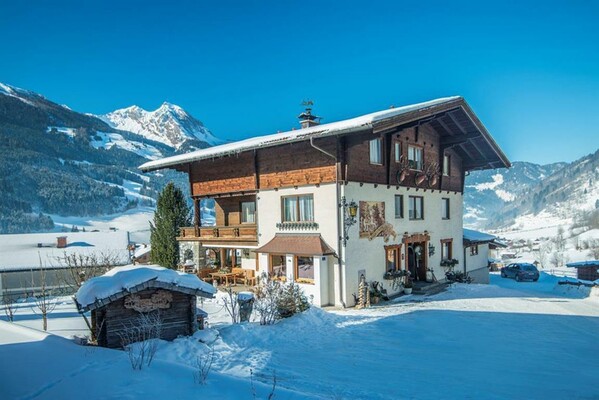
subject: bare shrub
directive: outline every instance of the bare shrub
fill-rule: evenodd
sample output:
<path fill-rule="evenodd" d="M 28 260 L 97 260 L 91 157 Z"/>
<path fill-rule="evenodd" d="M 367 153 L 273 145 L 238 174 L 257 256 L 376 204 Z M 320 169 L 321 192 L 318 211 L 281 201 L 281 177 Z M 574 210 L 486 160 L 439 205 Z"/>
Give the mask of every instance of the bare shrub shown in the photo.
<path fill-rule="evenodd" d="M 209 352 L 201 356 L 197 357 L 196 362 L 196 369 L 193 374 L 194 376 L 194 381 L 199 384 L 204 385 L 210 372 L 214 359 L 214 347 L 210 346 Z"/>
<path fill-rule="evenodd" d="M 134 370 L 141 370 L 144 365 L 150 366 L 158 347 L 158 339 L 160 338 L 162 329 L 162 319 L 158 311 L 149 313 L 142 313 L 135 319 L 124 325 L 119 334 L 123 348 L 127 351 L 131 365 Z"/>
<path fill-rule="evenodd" d="M 281 282 L 277 280 L 273 280 L 271 276 L 263 273 L 260 280 L 260 284 L 257 289 L 255 299 L 254 308 L 259 315 L 260 325 L 269 325 L 274 324 L 278 316 L 278 304 L 281 293 Z"/>
<path fill-rule="evenodd" d="M 4 312 L 10 322 L 14 322 L 14 316 L 16 313 L 18 308 L 16 303 L 17 297 L 13 294 L 12 294 L 5 290 L 2 297 L 2 303 L 4 307 Z"/>
<path fill-rule="evenodd" d="M 274 369 L 272 372 L 272 387 L 267 399 L 270 400 L 274 399 L 276 390 L 277 380 L 276 372 Z M 256 389 L 254 383 L 254 374 L 252 369 L 250 369 L 250 379 L 252 398 L 255 399 L 257 398 Z"/>
<path fill-rule="evenodd" d="M 72 253 L 70 254 L 65 251 L 62 256 L 56 257 L 57 262 L 61 268 L 60 280 L 62 285 L 67 288 L 73 293 L 77 291 L 85 281 L 97 276 L 101 276 L 114 267 L 123 264 L 124 261 L 119 254 L 108 252 L 102 252 L 98 254 L 80 254 Z"/>
<path fill-rule="evenodd" d="M 305 295 L 300 287 L 296 283 L 292 282 L 285 284 L 278 280 L 272 279 L 272 276 L 263 274 L 255 296 L 254 308 L 259 316 L 261 325 L 268 325 L 273 324 L 276 320 L 293 316 L 294 314 L 302 312 L 310 308 L 310 301 Z"/>
<path fill-rule="evenodd" d="M 32 306 L 32 311 L 37 314 L 42 316 L 43 331 L 47 331 L 48 323 L 48 314 L 52 313 L 57 306 L 57 302 L 53 292 L 55 290 L 60 290 L 60 288 L 55 288 L 53 289 L 49 287 L 47 278 L 46 269 L 42 267 L 40 258 L 40 272 L 39 276 L 40 278 L 39 287 L 35 293 L 34 300 L 35 308 Z M 33 277 L 33 270 L 32 273 L 32 280 L 31 287 L 35 289 L 35 283 Z"/>
<path fill-rule="evenodd" d="M 239 312 L 238 295 L 233 291 L 231 286 L 229 285 L 225 290 L 228 296 L 223 299 L 223 304 L 226 310 L 231 317 L 233 324 L 239 323 Z"/>

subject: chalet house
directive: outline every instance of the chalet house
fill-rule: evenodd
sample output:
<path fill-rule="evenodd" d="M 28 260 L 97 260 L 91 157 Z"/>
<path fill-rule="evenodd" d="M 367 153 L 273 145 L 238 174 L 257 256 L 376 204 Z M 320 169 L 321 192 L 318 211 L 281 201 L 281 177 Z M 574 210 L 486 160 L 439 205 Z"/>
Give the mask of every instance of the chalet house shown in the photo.
<path fill-rule="evenodd" d="M 455 259 L 464 267 L 462 218 L 464 179 L 468 171 L 511 166 L 509 161 L 463 98 L 449 97 L 417 104 L 385 110 L 329 124 L 320 124 L 309 108 L 300 115 L 302 128 L 227 144 L 145 163 L 139 168 L 147 172 L 167 167 L 189 174 L 191 194 L 195 205 L 194 226 L 183 229 L 179 238 L 182 252 L 193 253 L 198 264 L 208 248 L 218 254 L 221 265 L 255 269 L 258 275 L 264 271 L 298 283 L 317 305 L 351 306 L 362 274 L 369 281 L 381 281 L 389 293 L 393 293 L 392 281 L 382 279 L 387 271 L 409 271 L 413 279 L 423 281 L 432 276 L 439 280 L 444 279 L 443 259 Z M 215 200 L 216 226 L 206 226 L 200 215 L 202 200 L 211 198 Z"/>

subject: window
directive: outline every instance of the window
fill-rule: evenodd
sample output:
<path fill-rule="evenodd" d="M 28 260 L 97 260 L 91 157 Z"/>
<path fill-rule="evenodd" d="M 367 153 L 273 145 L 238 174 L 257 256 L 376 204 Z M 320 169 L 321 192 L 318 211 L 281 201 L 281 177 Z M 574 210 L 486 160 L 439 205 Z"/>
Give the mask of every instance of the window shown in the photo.
<path fill-rule="evenodd" d="M 286 256 L 282 255 L 270 254 L 270 260 L 269 271 L 273 278 L 281 280 L 286 280 Z"/>
<path fill-rule="evenodd" d="M 450 199 L 448 198 L 442 198 L 442 219 L 450 219 Z"/>
<path fill-rule="evenodd" d="M 423 164 L 423 149 L 419 147 L 409 146 L 408 147 L 408 160 L 410 168 L 416 170 L 422 170 Z"/>
<path fill-rule="evenodd" d="M 394 155 L 395 153 L 394 159 L 396 163 L 399 163 L 401 158 L 401 143 L 397 141 L 395 142 L 394 143 Z"/>
<path fill-rule="evenodd" d="M 301 283 L 314 283 L 314 261 L 313 257 L 297 256 L 295 265 L 296 269 L 295 274 L 297 281 Z"/>
<path fill-rule="evenodd" d="M 376 139 L 370 140 L 370 163 L 373 164 L 377 164 L 381 165 L 382 163 L 382 141 L 381 137 Z"/>
<path fill-rule="evenodd" d="M 394 246 L 385 246 L 386 258 L 386 271 L 391 272 L 396 271 L 401 269 L 400 257 L 401 245 L 396 245 Z"/>
<path fill-rule="evenodd" d="M 450 171 L 451 159 L 450 155 L 444 155 L 443 160 L 443 174 L 444 176 L 448 176 L 450 175 Z"/>
<path fill-rule="evenodd" d="M 282 216 L 283 222 L 309 222 L 314 221 L 313 207 L 313 195 L 308 195 L 282 197 L 283 207 L 283 214 Z"/>
<path fill-rule="evenodd" d="M 403 218 L 404 216 L 403 199 L 403 195 L 395 195 L 395 218 Z"/>
<path fill-rule="evenodd" d="M 409 196 L 409 220 L 419 220 L 423 219 L 423 197 L 417 196 Z"/>
<path fill-rule="evenodd" d="M 449 260 L 453 258 L 452 255 L 452 239 L 442 239 L 441 242 L 441 259 L 444 260 Z"/>
<path fill-rule="evenodd" d="M 255 222 L 255 202 L 251 201 L 252 202 L 242 202 L 241 205 L 241 223 L 254 224 Z"/>
<path fill-rule="evenodd" d="M 474 245 L 470 247 L 470 255 L 473 256 L 478 255 L 478 245 Z"/>

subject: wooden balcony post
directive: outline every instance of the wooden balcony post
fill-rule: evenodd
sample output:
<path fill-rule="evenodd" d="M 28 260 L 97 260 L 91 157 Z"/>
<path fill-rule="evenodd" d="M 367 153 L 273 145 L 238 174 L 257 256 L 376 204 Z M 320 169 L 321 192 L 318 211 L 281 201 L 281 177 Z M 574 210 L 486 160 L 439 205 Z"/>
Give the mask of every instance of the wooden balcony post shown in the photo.
<path fill-rule="evenodd" d="M 200 199 L 198 198 L 194 198 L 194 221 L 195 235 L 197 238 L 200 234 L 199 228 L 201 225 L 201 216 Z"/>

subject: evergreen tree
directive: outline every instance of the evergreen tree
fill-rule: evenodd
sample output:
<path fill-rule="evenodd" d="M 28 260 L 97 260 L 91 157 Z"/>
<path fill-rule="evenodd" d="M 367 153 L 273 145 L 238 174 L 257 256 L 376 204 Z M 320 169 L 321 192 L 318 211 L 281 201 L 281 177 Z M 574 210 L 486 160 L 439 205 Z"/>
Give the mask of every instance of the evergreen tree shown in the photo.
<path fill-rule="evenodd" d="M 182 191 L 170 182 L 158 196 L 157 207 L 154 217 L 154 223 L 150 223 L 151 237 L 151 258 L 152 262 L 167 268 L 176 268 L 179 261 L 179 246 L 176 238 L 179 234 L 179 228 L 190 225 L 190 211 L 187 205 Z"/>

